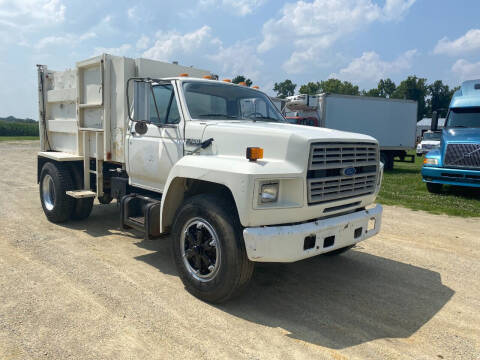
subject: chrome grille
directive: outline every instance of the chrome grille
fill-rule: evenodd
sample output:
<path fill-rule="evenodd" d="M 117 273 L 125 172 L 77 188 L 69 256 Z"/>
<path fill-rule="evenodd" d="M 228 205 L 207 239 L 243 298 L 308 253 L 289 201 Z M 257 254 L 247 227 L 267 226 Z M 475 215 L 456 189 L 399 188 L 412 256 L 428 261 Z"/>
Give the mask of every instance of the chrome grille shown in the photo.
<path fill-rule="evenodd" d="M 309 204 L 315 204 L 336 201 L 371 194 L 375 191 L 377 179 L 378 163 L 378 148 L 377 144 L 371 143 L 315 143 L 311 145 L 310 156 L 309 169 L 307 181 L 308 200 Z M 344 169 L 355 168 L 355 174 L 349 176 L 344 174 Z"/>
<path fill-rule="evenodd" d="M 445 166 L 463 168 L 480 168 L 480 144 L 448 144 L 447 147 L 445 157 Z"/>
<path fill-rule="evenodd" d="M 310 158 L 310 170 L 341 168 L 373 165 L 377 165 L 378 148 L 376 144 L 354 143 L 315 143 L 311 145 Z"/>

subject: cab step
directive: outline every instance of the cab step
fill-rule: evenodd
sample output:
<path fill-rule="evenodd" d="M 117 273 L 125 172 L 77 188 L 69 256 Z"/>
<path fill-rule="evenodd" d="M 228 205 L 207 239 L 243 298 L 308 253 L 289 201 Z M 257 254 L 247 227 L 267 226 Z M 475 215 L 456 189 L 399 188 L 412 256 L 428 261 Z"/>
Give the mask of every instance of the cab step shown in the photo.
<path fill-rule="evenodd" d="M 96 193 L 92 191 L 88 190 L 75 190 L 71 191 L 66 191 L 66 194 L 76 199 L 78 199 L 96 197 Z"/>
<path fill-rule="evenodd" d="M 145 240 L 150 240 L 160 236 L 160 212 L 161 198 L 154 198 L 137 194 L 130 194 L 122 197 L 120 204 L 121 208 L 121 229 L 127 229 L 131 228 L 144 233 Z"/>

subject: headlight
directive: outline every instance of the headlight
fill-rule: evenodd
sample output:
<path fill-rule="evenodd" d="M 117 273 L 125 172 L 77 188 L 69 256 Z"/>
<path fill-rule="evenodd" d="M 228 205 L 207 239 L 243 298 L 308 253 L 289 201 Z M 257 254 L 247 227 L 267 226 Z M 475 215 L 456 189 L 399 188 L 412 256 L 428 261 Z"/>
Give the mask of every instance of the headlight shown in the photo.
<path fill-rule="evenodd" d="M 260 195 L 260 199 L 261 203 L 266 203 L 275 202 L 278 200 L 278 196 L 279 184 L 278 182 L 274 183 L 266 183 L 261 185 Z"/>
<path fill-rule="evenodd" d="M 434 158 L 425 158 L 424 161 L 424 165 L 431 165 L 435 166 L 438 165 L 438 159 Z"/>

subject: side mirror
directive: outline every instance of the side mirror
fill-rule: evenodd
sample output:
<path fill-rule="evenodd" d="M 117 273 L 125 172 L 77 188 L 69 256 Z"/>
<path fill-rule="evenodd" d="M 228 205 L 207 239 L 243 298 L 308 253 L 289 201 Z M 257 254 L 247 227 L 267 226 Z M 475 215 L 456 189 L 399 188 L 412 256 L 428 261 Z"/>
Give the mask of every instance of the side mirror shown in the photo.
<path fill-rule="evenodd" d="M 135 126 L 134 128 L 136 133 L 140 135 L 143 135 L 147 133 L 148 129 L 147 122 L 145 121 L 137 121 L 135 122 Z"/>
<path fill-rule="evenodd" d="M 431 126 L 431 131 L 436 132 L 438 129 L 438 115 L 437 111 L 433 111 L 432 113 Z"/>
<path fill-rule="evenodd" d="M 127 94 L 128 116 L 131 121 L 139 122 L 141 121 L 148 122 L 147 118 L 148 110 L 148 103 L 149 95 L 151 91 L 151 83 L 145 79 L 141 78 L 132 78 L 127 81 Z"/>

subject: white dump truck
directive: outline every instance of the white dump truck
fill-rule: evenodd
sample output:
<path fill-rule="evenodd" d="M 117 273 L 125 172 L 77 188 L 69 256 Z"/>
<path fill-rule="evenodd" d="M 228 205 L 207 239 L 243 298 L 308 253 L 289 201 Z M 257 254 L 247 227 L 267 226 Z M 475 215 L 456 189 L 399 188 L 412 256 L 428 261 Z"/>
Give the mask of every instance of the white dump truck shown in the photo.
<path fill-rule="evenodd" d="M 121 227 L 142 231 L 147 240 L 168 233 L 174 259 L 181 279 L 192 294 L 206 301 L 217 303 L 225 301 L 241 291 L 251 278 L 255 262 L 292 262 L 325 253 L 339 254 L 378 232 L 381 224 L 382 206 L 373 204 L 381 185 L 383 167 L 380 161 L 378 142 L 371 136 L 289 124 L 261 90 L 217 80 L 207 71 L 146 59 L 133 59 L 105 54 L 79 63 L 71 70 L 53 71 L 42 65 L 38 66 L 41 150 L 38 154 L 38 178 L 41 202 L 46 218 L 55 223 L 88 218 L 96 197 L 102 205 L 114 199 L 120 202 Z"/>
<path fill-rule="evenodd" d="M 412 100 L 394 99 L 389 99 L 378 97 L 357 96 L 324 93 L 312 96 L 302 94 L 288 97 L 284 109 L 287 120 L 291 123 L 322 127 L 365 134 L 372 136 L 378 140 L 380 147 L 380 159 L 385 165 L 386 171 L 394 168 L 394 161 L 411 162 L 415 161 L 414 155 L 408 155 L 406 151 L 415 149 L 416 145 L 417 117 L 417 102 Z"/>

